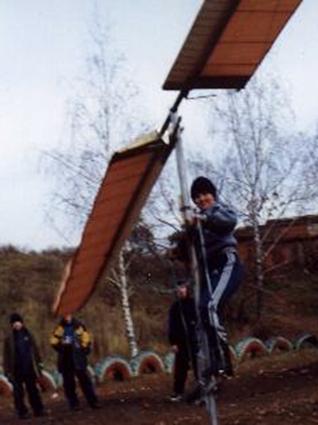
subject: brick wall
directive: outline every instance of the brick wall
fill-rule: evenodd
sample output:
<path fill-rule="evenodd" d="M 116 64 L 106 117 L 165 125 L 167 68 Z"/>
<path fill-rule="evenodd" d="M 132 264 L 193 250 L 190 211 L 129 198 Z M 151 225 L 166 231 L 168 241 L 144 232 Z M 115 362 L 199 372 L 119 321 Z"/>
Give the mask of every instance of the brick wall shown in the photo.
<path fill-rule="evenodd" d="M 318 271 L 318 215 L 309 215 L 307 216 L 295 217 L 287 219 L 271 220 L 261 227 L 260 232 L 265 241 L 264 246 L 265 252 L 270 248 L 270 254 L 266 257 L 265 266 L 268 271 L 287 270 L 296 270 L 294 269 L 313 271 Z M 252 227 L 238 228 L 236 234 L 239 244 L 239 250 L 241 258 L 248 268 L 253 268 L 255 260 L 255 247 L 253 239 Z"/>

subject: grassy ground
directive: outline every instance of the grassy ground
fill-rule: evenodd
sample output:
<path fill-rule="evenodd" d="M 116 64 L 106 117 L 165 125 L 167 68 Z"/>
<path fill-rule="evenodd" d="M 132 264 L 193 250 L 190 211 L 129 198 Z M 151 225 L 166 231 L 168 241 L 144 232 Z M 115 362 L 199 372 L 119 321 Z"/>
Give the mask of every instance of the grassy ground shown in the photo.
<path fill-rule="evenodd" d="M 317 386 L 318 362 L 318 349 L 281 354 L 247 361 L 238 366 L 236 377 L 223 382 L 217 398 L 218 417 L 220 425 L 285 425 L 318 424 L 318 393 Z M 76 413 L 68 411 L 61 393 L 58 398 L 52 399 L 49 393 L 44 396 L 48 417 L 28 421 L 35 424 L 70 425 L 75 421 L 77 425 L 140 425 L 204 425 L 209 423 L 205 408 L 182 403 L 172 403 L 167 399 L 171 389 L 171 376 L 163 373 L 158 375 L 147 375 L 124 382 L 108 382 L 97 389 L 102 405 L 100 410 L 90 410 L 81 399 L 82 410 Z M 10 399 L 0 399 L 0 424 L 5 425 L 15 425 L 21 422 L 13 414 Z"/>

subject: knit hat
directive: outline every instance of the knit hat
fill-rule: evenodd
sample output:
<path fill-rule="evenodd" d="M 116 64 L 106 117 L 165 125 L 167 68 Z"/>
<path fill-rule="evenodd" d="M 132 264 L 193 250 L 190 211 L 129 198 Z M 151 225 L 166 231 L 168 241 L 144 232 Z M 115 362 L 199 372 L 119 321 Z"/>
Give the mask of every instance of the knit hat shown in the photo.
<path fill-rule="evenodd" d="M 206 193 L 211 193 L 215 199 L 217 196 L 217 190 L 214 184 L 208 179 L 206 177 L 200 176 L 194 180 L 191 186 L 191 197 L 193 201 L 196 199 L 199 194 Z"/>
<path fill-rule="evenodd" d="M 21 315 L 17 313 L 12 313 L 9 318 L 10 324 L 12 324 L 16 322 L 19 322 L 23 323 L 23 319 Z"/>
<path fill-rule="evenodd" d="M 190 284 L 189 279 L 184 278 L 182 279 L 178 279 L 176 283 L 176 285 L 178 288 L 182 286 L 189 286 Z"/>

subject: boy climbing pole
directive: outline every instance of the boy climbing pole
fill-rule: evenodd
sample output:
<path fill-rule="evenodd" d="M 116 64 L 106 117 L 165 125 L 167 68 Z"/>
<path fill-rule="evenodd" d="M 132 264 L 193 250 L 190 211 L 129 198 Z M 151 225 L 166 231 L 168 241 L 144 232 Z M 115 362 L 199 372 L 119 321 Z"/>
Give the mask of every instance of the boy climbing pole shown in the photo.
<path fill-rule="evenodd" d="M 209 361 L 209 367 L 202 371 L 206 382 L 212 376 L 217 376 L 221 374 L 232 375 L 233 372 L 226 333 L 221 320 L 223 307 L 237 290 L 242 279 L 242 266 L 236 250 L 237 242 L 233 234 L 237 221 L 236 213 L 227 206 L 219 202 L 216 187 L 210 180 L 204 177 L 198 177 L 193 182 L 191 188 L 191 198 L 199 210 L 193 217 L 192 222 L 188 223 L 187 235 L 189 243 L 194 246 L 199 270 L 200 289 L 198 305 L 198 311 L 202 328 L 207 338 Z M 185 262 L 189 262 L 189 255 L 187 257 L 183 242 L 178 245 L 177 256 Z"/>

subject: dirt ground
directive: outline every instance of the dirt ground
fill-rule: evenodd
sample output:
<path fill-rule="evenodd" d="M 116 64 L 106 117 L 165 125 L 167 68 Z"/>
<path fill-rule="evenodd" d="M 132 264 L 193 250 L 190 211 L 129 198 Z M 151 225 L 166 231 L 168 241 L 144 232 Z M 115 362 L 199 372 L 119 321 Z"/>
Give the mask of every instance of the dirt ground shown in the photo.
<path fill-rule="evenodd" d="M 219 425 L 287 425 L 318 424 L 318 390 L 317 386 L 318 370 L 318 350 L 305 350 L 299 353 L 277 355 L 273 357 L 246 361 L 238 368 L 236 377 L 222 383 L 222 388 L 217 398 Z M 62 393 L 56 400 L 46 393 L 44 397 L 48 413 L 47 417 L 28 420 L 23 422 L 38 424 L 91 425 L 105 425 L 201 425 L 209 423 L 205 408 L 182 403 L 173 403 L 168 400 L 171 384 L 171 375 L 149 375 L 133 379 L 127 382 L 109 382 L 99 387 L 98 392 L 101 402 L 101 410 L 92 410 L 82 402 L 82 409 L 78 412 L 69 412 L 64 402 Z M 15 418 L 9 399 L 0 398 L 0 425 L 15 425 L 24 421 Z"/>

